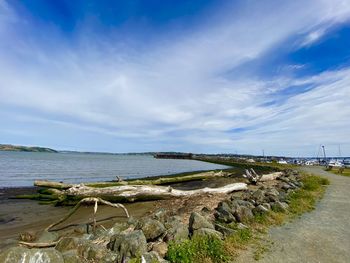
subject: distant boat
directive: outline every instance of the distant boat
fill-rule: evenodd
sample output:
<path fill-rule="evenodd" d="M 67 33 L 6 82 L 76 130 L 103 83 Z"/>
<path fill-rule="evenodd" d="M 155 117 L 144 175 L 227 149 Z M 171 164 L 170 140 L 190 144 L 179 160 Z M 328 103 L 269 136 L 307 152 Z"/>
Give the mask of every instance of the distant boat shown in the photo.
<path fill-rule="evenodd" d="M 283 160 L 279 160 L 278 163 L 281 164 L 288 164 L 287 161 Z"/>
<path fill-rule="evenodd" d="M 344 163 L 340 160 L 337 160 L 333 159 L 329 161 L 328 166 L 331 167 L 344 167 Z"/>

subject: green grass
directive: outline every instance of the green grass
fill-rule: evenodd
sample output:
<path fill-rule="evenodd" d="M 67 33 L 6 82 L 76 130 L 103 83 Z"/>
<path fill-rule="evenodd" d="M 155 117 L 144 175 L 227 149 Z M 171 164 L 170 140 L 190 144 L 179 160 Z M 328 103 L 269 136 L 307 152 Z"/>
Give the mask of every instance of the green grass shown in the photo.
<path fill-rule="evenodd" d="M 222 225 L 234 229 L 235 233 L 222 241 L 214 238 L 202 238 L 196 237 L 190 240 L 187 240 L 181 243 L 170 243 L 167 258 L 170 262 L 182 262 L 186 263 L 195 262 L 223 262 L 232 261 L 240 252 L 250 246 L 254 249 L 253 256 L 256 260 L 262 258 L 264 253 L 271 247 L 271 242 L 265 239 L 265 235 L 269 227 L 279 225 L 304 213 L 313 210 L 317 202 L 322 196 L 325 190 L 324 186 L 329 184 L 328 179 L 319 176 L 311 175 L 302 175 L 303 187 L 288 196 L 289 206 L 288 212 L 282 212 L 270 211 L 266 214 L 255 215 L 253 220 L 247 223 L 248 229 L 238 229 L 236 223 L 226 224 Z"/>
<path fill-rule="evenodd" d="M 178 263 L 206 262 L 214 262 L 212 263 L 221 262 L 228 262 L 230 258 L 228 252 L 225 248 L 225 242 L 217 238 L 210 236 L 201 237 L 199 236 L 194 236 L 193 238 L 184 241 L 180 243 L 173 242 L 169 244 L 168 251 L 166 259 L 171 262 Z"/>

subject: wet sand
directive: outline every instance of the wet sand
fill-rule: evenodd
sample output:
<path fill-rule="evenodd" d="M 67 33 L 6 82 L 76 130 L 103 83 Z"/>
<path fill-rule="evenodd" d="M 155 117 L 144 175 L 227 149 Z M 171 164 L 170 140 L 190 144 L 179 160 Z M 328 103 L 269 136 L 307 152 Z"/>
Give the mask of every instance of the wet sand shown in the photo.
<path fill-rule="evenodd" d="M 51 224 L 57 221 L 69 212 L 72 207 L 56 207 L 49 205 L 40 205 L 36 200 L 8 199 L 19 194 L 25 194 L 36 193 L 37 188 L 33 187 L 29 188 L 12 188 L 0 189 L 0 250 L 12 244 L 17 242 L 19 234 L 27 231 L 34 232 L 42 230 Z M 99 206 L 97 215 L 97 219 L 103 226 L 108 227 L 112 226 L 115 222 L 125 220 L 125 213 L 120 209 L 103 206 Z M 62 231 L 68 230 L 77 225 L 91 222 L 92 211 L 93 207 L 82 206 L 72 217 L 58 227 Z M 138 218 L 141 217 L 154 208 L 155 204 L 154 202 L 137 202 L 139 203 L 125 204 L 131 216 Z"/>

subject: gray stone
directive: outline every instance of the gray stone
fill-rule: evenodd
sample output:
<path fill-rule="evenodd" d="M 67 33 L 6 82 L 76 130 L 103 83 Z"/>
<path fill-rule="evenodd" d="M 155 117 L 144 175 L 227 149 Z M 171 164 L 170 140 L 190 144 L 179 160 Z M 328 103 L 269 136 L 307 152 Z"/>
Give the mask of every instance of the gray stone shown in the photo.
<path fill-rule="evenodd" d="M 108 235 L 114 235 L 119 233 L 127 229 L 128 227 L 129 229 L 129 225 L 126 223 L 122 223 L 118 222 L 114 224 L 112 228 L 110 228 L 107 232 Z"/>
<path fill-rule="evenodd" d="M 235 217 L 238 222 L 246 222 L 250 220 L 254 217 L 251 209 L 247 207 L 243 206 L 239 206 L 236 210 L 234 215 Z"/>
<path fill-rule="evenodd" d="M 201 228 L 207 228 L 215 230 L 213 224 L 208 221 L 205 217 L 196 212 L 192 212 L 189 221 L 189 229 L 192 234 L 195 230 L 197 230 Z"/>
<path fill-rule="evenodd" d="M 160 221 L 153 219 L 148 219 L 142 223 L 142 227 L 141 228 L 148 242 L 149 241 L 154 240 L 164 234 L 166 230 L 164 226 Z"/>
<path fill-rule="evenodd" d="M 268 212 L 269 210 L 262 205 L 259 205 L 252 210 L 252 211 L 254 215 L 263 214 L 269 213 Z"/>
<path fill-rule="evenodd" d="M 88 240 L 75 237 L 65 237 L 60 240 L 56 246 L 55 249 L 61 252 L 63 252 L 71 250 L 78 249 L 78 247 L 90 241 L 88 241 Z"/>
<path fill-rule="evenodd" d="M 236 220 L 234 216 L 229 212 L 225 211 L 219 212 L 220 211 L 216 211 L 214 215 L 217 221 L 224 223 L 228 223 L 235 222 Z"/>
<path fill-rule="evenodd" d="M 271 204 L 271 207 L 273 211 L 280 212 L 285 212 L 287 211 L 289 206 L 288 205 L 287 203 L 281 202 L 275 202 Z"/>
<path fill-rule="evenodd" d="M 215 230 L 210 228 L 202 228 L 195 230 L 193 233 L 193 237 L 206 236 L 210 236 L 215 237 L 221 239 L 223 238 L 223 234 L 218 231 Z"/>
<path fill-rule="evenodd" d="M 257 190 L 252 194 L 252 198 L 254 199 L 257 204 L 260 204 L 264 202 L 265 198 L 265 192 L 262 190 L 259 189 Z"/>
<path fill-rule="evenodd" d="M 230 228 L 223 226 L 219 224 L 215 224 L 215 230 L 219 231 L 221 233 L 225 236 L 229 236 L 234 234 L 236 231 Z"/>
<path fill-rule="evenodd" d="M 163 208 L 158 209 L 153 215 L 153 218 L 159 221 L 164 224 L 165 221 L 167 220 L 168 214 L 167 210 Z"/>
<path fill-rule="evenodd" d="M 141 257 L 141 261 L 144 263 L 156 263 L 154 262 L 160 263 L 164 263 L 169 262 L 161 258 L 161 257 L 158 253 L 154 251 L 149 251 L 151 252 L 144 253 Z"/>
<path fill-rule="evenodd" d="M 78 263 L 82 262 L 82 260 L 78 255 L 77 251 L 75 250 L 71 250 L 67 251 L 63 253 L 62 254 L 64 261 L 64 263 Z"/>
<path fill-rule="evenodd" d="M 268 203 L 264 203 L 261 205 L 267 209 L 267 210 L 271 210 L 271 205 Z"/>
<path fill-rule="evenodd" d="M 147 251 L 147 243 L 146 238 L 144 234 L 141 230 L 135 230 L 135 231 L 128 233 L 122 233 L 112 236 L 107 246 L 109 249 L 119 254 L 118 260 L 120 260 L 125 257 L 135 257 L 140 256 Z"/>
<path fill-rule="evenodd" d="M 39 238 L 37 238 L 36 242 L 39 243 L 50 243 L 55 241 L 58 240 L 59 236 L 57 232 L 49 232 L 45 230 L 39 233 L 38 234 Z"/>
<path fill-rule="evenodd" d="M 181 218 L 177 216 L 172 216 L 174 217 L 169 218 L 165 224 L 165 225 L 167 229 L 166 241 L 168 241 L 172 240 L 178 242 L 182 241 L 183 240 L 188 239 L 189 233 L 188 227 L 183 222 L 182 224 Z"/>
<path fill-rule="evenodd" d="M 168 250 L 168 246 L 166 242 L 161 242 L 153 244 L 152 250 L 156 252 L 157 252 L 160 257 L 164 258 Z"/>
<path fill-rule="evenodd" d="M 104 247 L 90 242 L 87 242 L 79 246 L 78 247 L 78 255 L 85 259 L 95 262 L 99 262 L 107 255 L 109 251 Z"/>
<path fill-rule="evenodd" d="M 243 230 L 241 229 L 246 229 L 250 228 L 242 223 L 239 223 L 236 225 L 237 229 Z"/>
<path fill-rule="evenodd" d="M 52 263 L 64 263 L 64 260 L 62 254 L 56 250 L 52 248 L 40 249 L 31 249 L 20 247 L 13 247 L 3 251 L 0 255 L 0 262 L 9 263 L 14 263 L 18 262 L 25 263 L 39 262 Z"/>

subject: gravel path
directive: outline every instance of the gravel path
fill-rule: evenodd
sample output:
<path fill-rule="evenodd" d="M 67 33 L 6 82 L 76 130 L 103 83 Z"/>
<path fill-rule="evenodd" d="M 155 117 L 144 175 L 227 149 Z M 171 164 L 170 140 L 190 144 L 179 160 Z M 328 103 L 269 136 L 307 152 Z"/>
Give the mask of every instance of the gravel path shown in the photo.
<path fill-rule="evenodd" d="M 305 214 L 300 218 L 280 227 L 272 228 L 269 235 L 273 243 L 272 247 L 263 256 L 264 258 L 259 261 L 268 263 L 277 262 L 299 262 L 316 263 L 350 262 L 350 178 L 348 177 L 335 175 L 324 171 L 318 167 L 303 167 L 302 170 L 327 177 L 331 182 L 322 200 L 318 203 L 317 207 L 314 211 Z M 254 260 L 249 260 L 245 257 L 244 262 L 254 262 Z"/>

